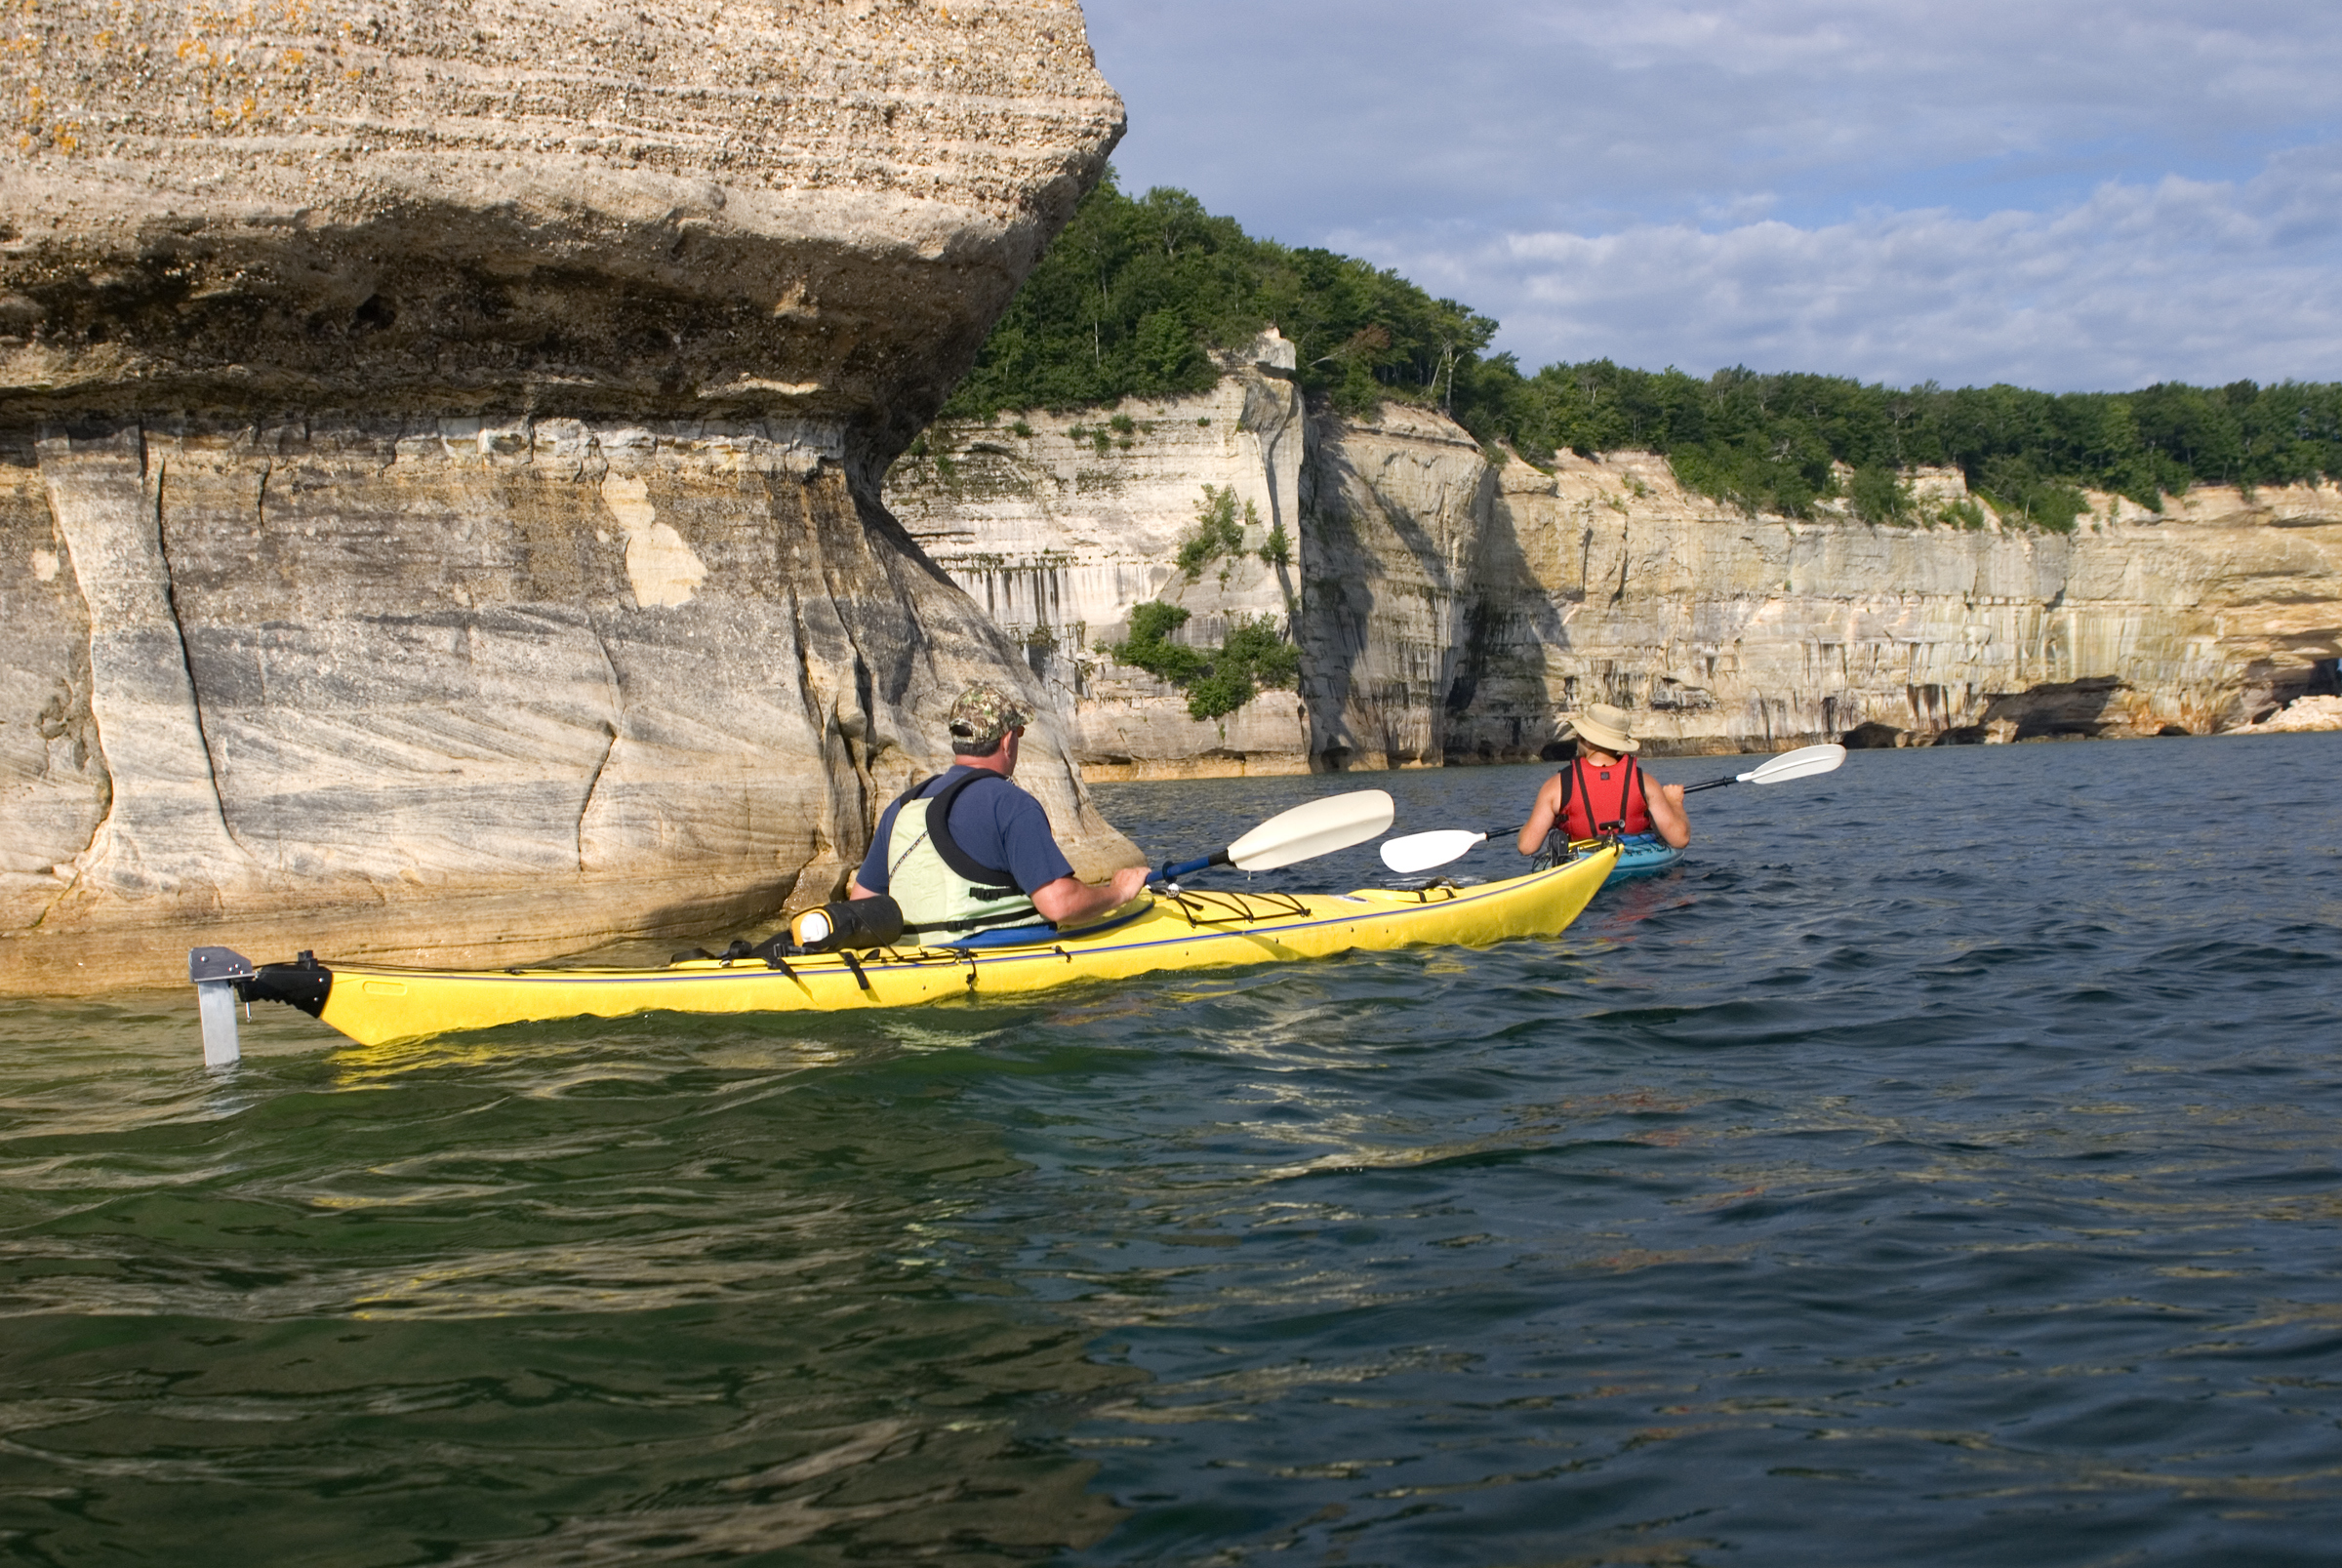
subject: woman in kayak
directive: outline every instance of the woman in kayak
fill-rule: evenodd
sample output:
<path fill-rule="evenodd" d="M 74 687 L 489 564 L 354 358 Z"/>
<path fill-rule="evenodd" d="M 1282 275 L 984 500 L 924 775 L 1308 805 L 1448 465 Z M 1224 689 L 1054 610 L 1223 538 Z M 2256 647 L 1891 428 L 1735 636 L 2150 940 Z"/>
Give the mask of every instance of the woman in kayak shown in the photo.
<path fill-rule="evenodd" d="M 1634 756 L 1641 744 L 1629 731 L 1630 715 L 1617 707 L 1594 703 L 1583 714 L 1565 716 L 1561 734 L 1579 739 L 1578 758 L 1543 784 L 1515 843 L 1520 855 L 1534 855 L 1546 848 L 1549 834 L 1558 834 L 1563 844 L 1599 837 L 1653 834 L 1676 850 L 1688 846 L 1691 835 L 1683 806 L 1682 785 L 1648 783 Z"/>

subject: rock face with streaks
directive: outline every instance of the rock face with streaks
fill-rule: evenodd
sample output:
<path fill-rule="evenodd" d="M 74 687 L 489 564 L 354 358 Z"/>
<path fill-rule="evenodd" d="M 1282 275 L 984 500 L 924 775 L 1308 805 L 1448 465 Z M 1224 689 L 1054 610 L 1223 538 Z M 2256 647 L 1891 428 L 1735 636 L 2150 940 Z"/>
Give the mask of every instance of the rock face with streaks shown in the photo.
<path fill-rule="evenodd" d="M 2155 512 L 2101 495 L 2072 536 L 2006 530 L 1980 504 L 1986 527 L 1881 528 L 1828 514 L 1811 521 L 1747 517 L 1681 490 L 1661 459 L 1619 453 L 1599 464 L 1566 457 L 1551 477 L 1514 462 L 1499 474 L 1493 537 L 1500 552 L 1516 551 L 1528 592 L 1506 592 L 1507 571 L 1485 576 L 1470 608 L 1487 626 L 1478 659 L 1467 643 L 1459 673 L 1545 691 L 1557 705 L 1603 700 L 1640 710 L 1637 730 L 1676 751 L 1768 749 L 1836 737 L 1867 722 L 1894 727 L 1916 742 L 1981 741 L 1999 724 L 2020 739 L 2217 732 L 2330 679 L 2342 642 L 2342 489 L 2200 490 Z M 1456 690 L 1448 750 L 1500 755 L 1512 744 L 1510 719 L 1536 709 L 1516 696 L 1511 716 Z M 1920 489 L 1950 501 L 1968 500 L 1957 472 L 1921 475 Z"/>
<path fill-rule="evenodd" d="M 1147 776 L 1428 765 L 1532 758 L 1550 750 L 1557 712 L 1595 700 L 1629 708 L 1655 751 L 1760 751 L 1863 732 L 1876 744 L 2215 732 L 2331 683 L 2342 641 L 2342 489 L 2200 490 L 2156 513 L 2108 496 L 2070 537 L 2006 530 L 1978 503 L 1982 527 L 1879 528 L 1829 512 L 1807 521 L 1750 516 L 1682 490 L 1664 461 L 1643 453 L 1562 459 L 1551 474 L 1513 459 L 1497 463 L 1439 414 L 1393 404 L 1370 425 L 1318 416 L 1260 394 L 1273 373 L 1237 365 L 1208 397 L 1123 408 L 1129 430 L 1115 435 L 1102 413 L 1029 419 L 1030 437 L 994 425 L 931 432 L 928 457 L 897 464 L 887 495 L 932 554 L 1020 640 L 1057 697 L 1085 767 Z M 1303 657 L 1300 693 L 1270 692 L 1216 725 L 1189 719 L 1181 694 L 1103 653 L 1150 597 L 1189 607 L 1188 641 L 1213 644 L 1232 616 L 1281 612 Z M 1205 484 L 1259 498 L 1259 516 L 1291 518 L 1296 555 L 1288 573 L 1240 556 L 1190 580 L 1174 562 Z M 1970 500 L 1957 471 L 1916 475 L 1921 508 L 1944 518 Z"/>
<path fill-rule="evenodd" d="M 880 503 L 878 477 L 939 406 L 1039 251 L 1100 174 L 1122 122 L 1071 3 L 419 4 L 387 11 L 339 0 L 234 10 L 48 0 L 20 16 L 0 81 L 20 136 L 0 150 L 0 989 L 45 992 L 180 978 L 195 943 L 455 962 L 515 962 L 616 938 L 717 931 L 832 892 L 861 852 L 876 808 L 914 774 L 944 765 L 941 714 L 970 678 L 1032 682 L 1012 643 L 915 548 Z M 1089 806 L 1061 734 L 1043 719 L 1021 771 L 1088 872 L 1134 856 Z"/>
<path fill-rule="evenodd" d="M 1010 423 L 936 428 L 889 478 L 888 503 L 925 550 L 1025 649 L 1032 669 L 1048 686 L 1088 777 L 1148 778 L 1308 772 L 1312 740 L 1308 707 L 1291 693 L 1270 694 L 1222 720 L 1193 720 L 1180 693 L 1105 653 L 1100 645 L 1124 639 L 1133 606 L 1157 599 L 1191 610 L 1181 640 L 1215 646 L 1237 618 L 1292 618 L 1301 598 L 1298 557 L 1279 567 L 1259 554 L 1280 524 L 1290 541 L 1299 531 L 1305 428 L 1291 343 L 1272 332 L 1232 362 L 1211 393 L 1069 417 L 1032 412 Z M 1182 540 L 1194 532 L 1205 486 L 1233 492 L 1243 532 L 1240 551 L 1214 559 L 1192 580 L 1176 563 Z"/>

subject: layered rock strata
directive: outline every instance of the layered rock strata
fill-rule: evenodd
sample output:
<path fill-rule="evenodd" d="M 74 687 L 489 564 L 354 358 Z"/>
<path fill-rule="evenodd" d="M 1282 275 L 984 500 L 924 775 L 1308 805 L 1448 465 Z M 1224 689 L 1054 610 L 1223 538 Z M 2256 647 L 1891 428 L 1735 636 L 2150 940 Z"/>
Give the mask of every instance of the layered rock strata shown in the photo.
<path fill-rule="evenodd" d="M 2238 734 L 2281 734 L 2342 731 L 2342 696 L 2316 694 L 2297 698 L 2281 708 L 2234 732 Z"/>
<path fill-rule="evenodd" d="M 720 930 L 832 892 L 865 846 L 874 809 L 913 774 L 943 766 L 942 712 L 969 678 L 1036 685 L 1010 641 L 918 552 L 881 504 L 877 480 L 957 379 L 1038 251 L 1100 173 L 1121 123 L 1071 4 L 534 7 L 500 3 L 208 11 L 59 0 L 25 12 L 3 80 L 23 135 L 0 158 L 0 987 L 44 992 L 172 979 L 197 942 L 459 963 L 522 961 L 614 938 Z M 1089 806 L 1063 735 L 1044 717 L 1021 771 L 1088 872 L 1135 858 Z"/>
<path fill-rule="evenodd" d="M 1296 400 L 1267 418 L 1263 372 L 1244 365 L 1207 397 L 1124 407 L 1130 432 L 1103 443 L 1067 438 L 1105 427 L 1105 415 L 1027 416 L 1030 437 L 992 426 L 936 433 L 932 450 L 959 453 L 949 477 L 933 457 L 897 465 L 887 494 L 930 552 L 1017 636 L 1052 686 L 1086 767 L 1139 776 L 1429 765 L 1544 755 L 1559 711 L 1595 700 L 1626 706 L 1662 752 L 1762 750 L 1835 738 L 1865 726 L 1908 742 L 2217 732 L 2330 683 L 2342 640 L 2342 489 L 2200 490 L 2156 512 L 2104 496 L 2073 536 L 2007 528 L 1949 471 L 1914 476 L 1921 527 L 1877 527 L 1829 511 L 1811 520 L 1749 516 L 1681 489 L 1664 460 L 1642 453 L 1561 459 L 1553 473 L 1486 452 L 1438 413 L 1392 404 L 1373 424 L 1301 416 Z M 1300 693 L 1270 692 L 1218 726 L 1189 719 L 1182 695 L 1101 651 L 1123 636 L 1132 605 L 1157 596 L 1193 612 L 1181 636 L 1209 645 L 1232 616 L 1282 612 L 1303 658 Z M 1239 557 L 1191 580 L 1173 562 L 1204 484 L 1277 501 L 1297 534 L 1291 574 Z"/>
<path fill-rule="evenodd" d="M 1305 428 L 1291 343 L 1272 333 L 1238 357 L 1210 393 L 1078 415 L 1032 414 L 981 426 L 938 427 L 893 472 L 887 502 L 922 547 L 1023 647 L 1034 674 L 1046 682 L 1088 776 L 1110 779 L 1309 772 L 1312 742 L 1310 707 L 1291 693 L 1268 695 L 1221 720 L 1194 720 L 1182 694 L 1141 670 L 1118 663 L 1101 645 L 1125 639 L 1133 606 L 1157 599 L 1191 611 L 1179 640 L 1216 646 L 1235 621 L 1269 616 L 1289 627 L 1298 620 L 1302 582 L 1297 558 L 1280 567 L 1260 555 L 1280 524 L 1289 541 L 1300 532 Z M 1232 493 L 1242 532 L 1240 548 L 1213 559 L 1192 579 L 1176 562 L 1181 544 L 1194 530 L 1205 486 Z"/>

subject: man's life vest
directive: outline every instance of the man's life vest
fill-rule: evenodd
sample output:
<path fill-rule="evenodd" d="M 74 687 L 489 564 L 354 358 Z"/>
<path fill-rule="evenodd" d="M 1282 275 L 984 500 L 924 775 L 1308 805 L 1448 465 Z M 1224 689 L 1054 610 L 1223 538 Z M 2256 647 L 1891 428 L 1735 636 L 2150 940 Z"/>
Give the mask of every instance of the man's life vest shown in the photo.
<path fill-rule="evenodd" d="M 1558 775 L 1562 783 L 1562 809 L 1556 822 L 1571 842 L 1601 836 L 1646 834 L 1653 830 L 1639 768 L 1632 755 L 1613 764 L 1597 767 L 1582 757 Z"/>
<path fill-rule="evenodd" d="M 884 849 L 889 894 L 902 908 L 906 935 L 956 935 L 996 926 L 1042 923 L 1038 909 L 1008 870 L 984 865 L 968 854 L 948 831 L 950 808 L 968 788 L 989 782 L 1007 783 L 999 774 L 980 769 L 969 773 L 923 803 L 914 798 L 927 782 L 916 783 L 899 801 Z"/>

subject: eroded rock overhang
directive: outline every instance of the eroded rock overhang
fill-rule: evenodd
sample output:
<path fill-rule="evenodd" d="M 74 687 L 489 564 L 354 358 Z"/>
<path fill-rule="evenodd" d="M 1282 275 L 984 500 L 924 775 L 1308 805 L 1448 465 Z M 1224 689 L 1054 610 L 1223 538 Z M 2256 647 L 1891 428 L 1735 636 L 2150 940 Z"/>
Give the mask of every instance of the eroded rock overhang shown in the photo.
<path fill-rule="evenodd" d="M 26 13 L 7 69 L 22 137 L 0 152 L 0 986 L 56 991 L 171 979 L 194 941 L 505 962 L 619 937 L 707 930 L 831 890 L 859 853 L 872 811 L 912 774 L 941 764 L 940 713 L 967 678 L 1031 679 L 1008 644 L 886 516 L 876 479 L 945 398 L 1040 250 L 1099 176 L 1122 123 L 1072 4 L 957 5 L 312 5 L 217 13 L 61 0 Z M 1128 858 L 1045 724 L 1024 770 L 1089 868 Z"/>

